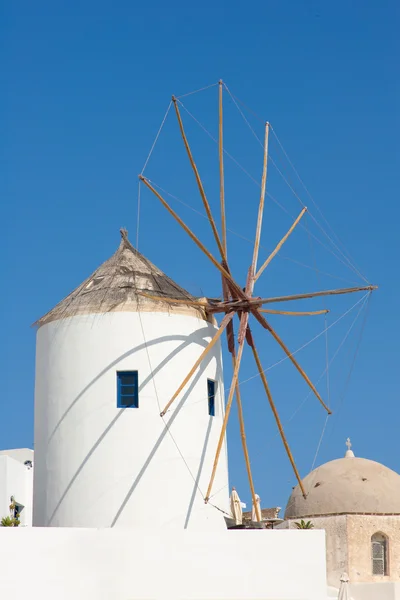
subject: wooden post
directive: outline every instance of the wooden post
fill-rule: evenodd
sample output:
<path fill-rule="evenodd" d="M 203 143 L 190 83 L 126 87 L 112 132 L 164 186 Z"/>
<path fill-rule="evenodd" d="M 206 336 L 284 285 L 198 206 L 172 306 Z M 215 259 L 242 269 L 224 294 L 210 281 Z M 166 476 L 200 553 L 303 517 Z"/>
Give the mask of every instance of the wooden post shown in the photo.
<path fill-rule="evenodd" d="M 175 110 L 184 144 L 193 170 L 195 175 L 199 191 L 210 223 L 213 231 L 214 236 L 220 252 L 222 259 L 226 261 L 225 251 L 220 239 L 213 216 L 212 215 L 209 203 L 206 196 L 203 185 L 190 148 L 184 129 L 177 101 L 173 95 L 172 100 L 174 104 Z"/>
<path fill-rule="evenodd" d="M 247 339 L 251 347 L 264 388 L 272 411 L 283 443 L 302 493 L 304 498 L 306 498 L 306 494 L 303 483 L 294 460 L 294 458 L 287 441 L 279 415 L 275 404 L 273 400 L 267 380 L 263 369 L 260 360 L 257 350 L 256 350 L 253 338 L 250 331 L 250 334 Z"/>
<path fill-rule="evenodd" d="M 196 361 L 193 366 L 176 391 L 163 410 L 160 414 L 161 418 L 165 415 L 169 408 L 191 378 L 203 360 L 215 345 L 221 336 L 228 324 L 232 319 L 234 315 L 234 311 L 225 315 L 217 332 L 204 350 Z"/>
<path fill-rule="evenodd" d="M 293 231 L 307 210 L 307 208 L 303 208 L 299 215 L 284 237 L 279 242 L 274 250 L 269 256 L 257 272 L 254 277 L 256 281 L 281 248 Z"/>
<path fill-rule="evenodd" d="M 221 217 L 222 239 L 222 243 L 226 259 L 227 257 L 227 241 L 226 224 L 225 205 L 224 182 L 223 138 L 223 83 L 221 79 L 219 82 L 219 163 L 220 185 L 220 197 Z"/>

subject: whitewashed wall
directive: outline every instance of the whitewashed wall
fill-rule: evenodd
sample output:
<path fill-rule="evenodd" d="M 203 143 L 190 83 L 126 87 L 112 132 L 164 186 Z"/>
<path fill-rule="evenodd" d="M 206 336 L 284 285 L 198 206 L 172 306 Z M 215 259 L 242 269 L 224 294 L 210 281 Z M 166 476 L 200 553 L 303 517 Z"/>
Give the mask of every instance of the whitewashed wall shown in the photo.
<path fill-rule="evenodd" d="M 27 468 L 23 463 L 11 457 L 14 450 L 9 451 L 2 451 L 0 454 L 0 519 L 10 515 L 9 507 L 11 502 L 10 497 L 14 496 L 15 501 L 24 506 L 20 516 L 22 526 L 32 526 L 32 496 L 33 474 L 32 469 Z M 31 455 L 28 459 L 32 461 L 32 451 L 30 451 Z"/>
<path fill-rule="evenodd" d="M 97 530 L 89 529 L 47 528 L 13 529 L 0 528 L 0 597 L 9 600 L 55 600 L 169 600 L 326 600 L 324 531 L 227 531 L 211 534 L 194 531 L 180 531 L 155 533 L 114 529 Z"/>
<path fill-rule="evenodd" d="M 218 343 L 162 421 L 159 414 L 217 330 L 213 325 L 194 316 L 163 313 L 112 312 L 107 314 L 83 315 L 49 323 L 37 331 L 35 417 L 34 526 L 172 528 L 225 529 L 223 514 L 203 501 L 211 471 L 224 413 L 221 349 Z M 118 409 L 116 401 L 116 374 L 117 370 L 139 370 L 139 409 Z M 224 446 L 214 484 L 212 503 L 227 510 L 229 498 L 227 456 Z M 207 377 L 217 381 L 216 417 L 208 416 Z"/>

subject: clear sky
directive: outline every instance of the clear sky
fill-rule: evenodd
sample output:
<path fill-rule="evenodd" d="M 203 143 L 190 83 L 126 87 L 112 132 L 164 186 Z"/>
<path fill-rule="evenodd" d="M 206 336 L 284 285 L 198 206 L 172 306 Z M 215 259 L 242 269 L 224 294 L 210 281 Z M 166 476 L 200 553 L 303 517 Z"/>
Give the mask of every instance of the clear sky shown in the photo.
<path fill-rule="evenodd" d="M 263 119 L 268 119 L 322 212 L 368 280 L 379 285 L 366 311 L 364 307 L 330 370 L 330 394 L 324 377 L 317 387 L 334 409 L 321 443 L 316 463 L 343 456 L 347 435 L 352 438 L 356 455 L 376 459 L 399 471 L 399 314 L 398 310 L 399 212 L 399 7 L 395 0 L 245 2 L 131 2 L 22 0 L 3 4 L 0 31 L 2 50 L 2 92 L 0 96 L 2 177 L 1 181 L 3 282 L 2 309 L 0 448 L 33 446 L 35 331 L 29 326 L 75 287 L 118 247 L 120 226 L 127 227 L 135 244 L 137 220 L 137 180 L 172 94 L 181 95 L 223 79 L 233 93 Z M 139 250 L 193 294 L 220 295 L 219 275 L 149 194 L 142 192 Z M 300 227 L 261 279 L 256 292 L 265 296 L 340 287 L 363 281 L 311 237 Z M 284 505 L 294 481 L 257 377 L 242 384 L 248 438 L 256 486 L 264 505 Z M 310 471 L 326 419 L 315 397 L 302 404 L 308 388 L 287 361 L 268 371 L 273 392 L 302 475 Z M 149 177 L 193 208 L 203 211 L 171 112 L 146 171 Z M 253 182 L 226 157 L 228 227 L 246 238 L 253 238 L 259 191 Z M 226 148 L 257 181 L 261 172 L 262 150 L 226 93 Z M 218 212 L 218 168 L 216 146 L 183 110 L 185 121 L 213 209 Z M 276 316 L 272 321 L 292 349 L 298 348 L 324 329 L 324 317 L 296 318 Z M 214 136 L 217 132 L 217 87 L 181 99 L 183 103 Z M 293 222 L 269 197 L 266 208 L 260 258 L 265 257 Z M 249 500 L 235 411 L 228 430 L 232 481 L 245 501 Z M 296 355 L 308 373 L 317 381 L 326 364 L 324 335 Z M 270 163 L 267 190 L 295 217 L 302 207 Z M 244 282 L 252 250 L 251 244 L 230 233 L 229 255 L 234 273 Z M 332 324 L 362 296 L 297 303 L 296 309 L 329 307 L 328 324 Z M 271 156 L 319 221 L 323 222 L 271 135 Z M 216 253 L 206 220 L 171 198 L 174 207 Z M 328 332 L 329 356 L 333 356 L 357 315 L 360 304 Z M 282 359 L 282 352 L 268 340 L 268 334 L 254 327 L 265 368 Z M 246 117 L 258 136 L 263 137 L 263 124 L 244 108 Z M 243 382 L 257 372 L 247 355 L 240 378 Z M 331 247 L 319 228 L 307 217 L 309 231 Z M 340 278 L 318 275 L 295 260 Z M 362 339 L 353 368 L 353 359 L 362 332 Z"/>

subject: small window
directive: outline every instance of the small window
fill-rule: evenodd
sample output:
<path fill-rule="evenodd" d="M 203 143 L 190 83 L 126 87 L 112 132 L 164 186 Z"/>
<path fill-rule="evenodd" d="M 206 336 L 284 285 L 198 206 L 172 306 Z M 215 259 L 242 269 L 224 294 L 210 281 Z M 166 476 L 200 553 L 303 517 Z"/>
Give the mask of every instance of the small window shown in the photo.
<path fill-rule="evenodd" d="M 388 575 L 388 542 L 387 538 L 384 534 L 380 533 L 375 533 L 371 539 L 372 563 L 372 575 L 381 575 L 385 576 Z"/>
<path fill-rule="evenodd" d="M 138 371 L 124 371 L 122 372 L 117 372 L 117 408 L 139 408 L 138 387 Z"/>
<path fill-rule="evenodd" d="M 211 416 L 215 416 L 215 402 L 216 386 L 216 382 L 213 380 L 208 379 L 207 381 L 208 401 L 208 414 Z"/>

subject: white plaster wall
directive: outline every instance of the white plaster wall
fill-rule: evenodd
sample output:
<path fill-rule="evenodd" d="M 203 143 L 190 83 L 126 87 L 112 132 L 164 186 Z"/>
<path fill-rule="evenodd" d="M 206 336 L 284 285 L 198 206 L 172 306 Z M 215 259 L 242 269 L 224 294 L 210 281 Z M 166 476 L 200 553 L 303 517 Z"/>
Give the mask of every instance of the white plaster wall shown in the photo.
<path fill-rule="evenodd" d="M 214 325 L 189 315 L 157 313 L 114 312 L 103 315 L 83 315 L 49 323 L 39 328 L 37 335 L 35 412 L 34 526 L 182 528 L 225 528 L 223 514 L 211 505 L 205 505 L 203 499 L 210 476 L 224 411 L 221 351 L 218 343 L 163 420 L 159 414 L 216 331 Z M 116 402 L 116 374 L 117 370 L 139 370 L 139 409 L 118 409 Z M 229 496 L 226 446 L 224 446 L 213 488 L 212 503 L 226 510 Z M 218 380 L 216 417 L 208 417 L 207 378 Z"/>
<path fill-rule="evenodd" d="M 276 531 L 255 530 L 247 531 L 226 531 L 212 533 L 193 531 L 163 531 L 156 533 L 115 529 L 96 530 L 92 529 L 40 528 L 7 530 L 0 528 L 0 597 L 9 600 L 31 600 L 36 597 L 45 600 L 160 600 L 326 600 L 324 532 Z"/>
<path fill-rule="evenodd" d="M 358 583 L 350 585 L 350 590 L 353 600 L 400 600 L 400 583 L 392 582 L 388 582 L 384 583 Z"/>
<path fill-rule="evenodd" d="M 11 458 L 8 454 L 4 453 L 0 455 L 0 519 L 10 515 L 9 507 L 11 502 L 11 496 L 13 496 L 16 502 L 24 506 L 20 516 L 21 526 L 32 526 L 32 469 L 29 469 L 18 460 Z"/>

